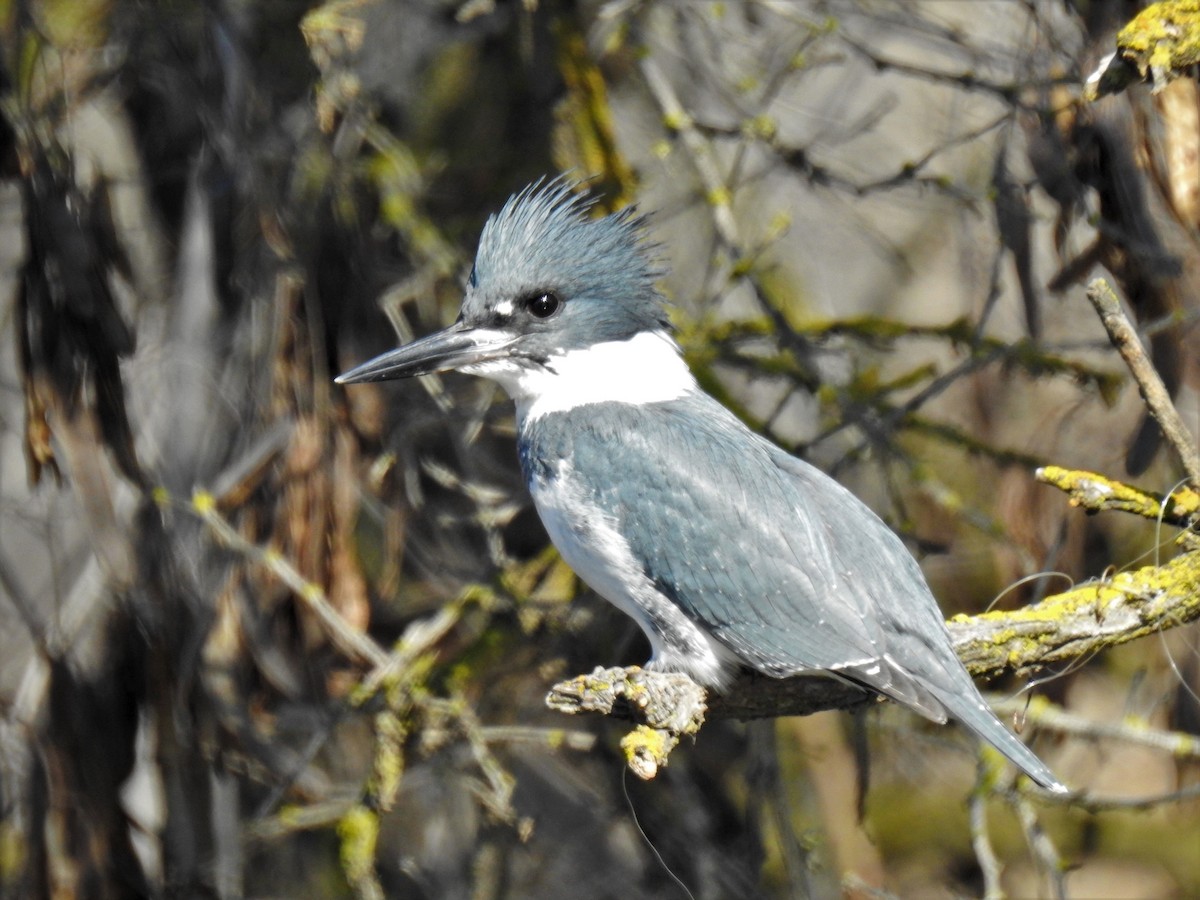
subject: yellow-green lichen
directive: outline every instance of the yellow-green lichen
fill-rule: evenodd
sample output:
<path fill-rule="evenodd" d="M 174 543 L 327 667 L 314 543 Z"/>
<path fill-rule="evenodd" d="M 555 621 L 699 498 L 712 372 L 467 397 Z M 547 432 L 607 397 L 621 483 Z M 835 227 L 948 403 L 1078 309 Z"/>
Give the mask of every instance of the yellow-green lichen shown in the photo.
<path fill-rule="evenodd" d="M 635 706 L 638 702 L 639 698 L 646 696 L 648 692 L 646 687 L 642 683 L 628 678 L 625 683 L 623 693 Z"/>
<path fill-rule="evenodd" d="M 706 199 L 708 204 L 714 207 L 727 207 L 731 204 L 732 198 L 732 194 L 728 188 L 722 186 L 711 189 L 706 195 Z"/>
<path fill-rule="evenodd" d="M 772 140 L 778 134 L 778 123 L 772 116 L 761 114 L 746 120 L 743 124 L 743 133 L 749 137 L 761 140 Z"/>
<path fill-rule="evenodd" d="M 1200 618 L 1200 553 L 1182 553 L 1166 564 L 1116 574 L 1052 596 L 1035 605 L 1012 611 L 993 611 L 970 617 L 956 616 L 948 622 L 960 657 L 974 675 L 993 675 L 1005 669 L 1017 670 L 1065 660 L 1123 643 Z"/>
<path fill-rule="evenodd" d="M 23 832 L 10 822 L 0 822 L 0 885 L 16 885 L 27 862 L 28 850 Z"/>
<path fill-rule="evenodd" d="M 215 510 L 216 502 L 214 495 L 207 491 L 198 489 L 193 493 L 191 503 L 194 510 L 198 515 L 203 516 L 210 514 Z"/>
<path fill-rule="evenodd" d="M 978 755 L 980 770 L 980 776 L 977 783 L 977 789 L 987 796 L 994 793 L 1007 771 L 1007 762 L 1000 752 L 986 743 L 980 743 L 978 749 Z"/>
<path fill-rule="evenodd" d="M 376 892 L 371 888 L 378 888 L 375 872 L 375 856 L 379 833 L 379 815 L 362 804 L 358 804 L 345 813 L 338 823 L 337 830 L 340 843 L 339 857 L 346 880 L 359 896 L 373 896 Z"/>
<path fill-rule="evenodd" d="M 370 789 L 378 809 L 387 811 L 391 808 L 398 793 L 404 770 L 405 763 L 403 749 L 407 734 L 407 730 L 400 716 L 389 710 L 376 715 L 374 729 L 376 740 Z"/>
<path fill-rule="evenodd" d="M 691 126 L 691 120 L 686 114 L 680 111 L 664 113 L 663 120 L 664 126 L 669 130 L 677 132 L 683 130 Z"/>
<path fill-rule="evenodd" d="M 612 200 L 596 213 L 605 212 L 627 205 L 632 201 L 636 182 L 635 173 L 618 146 L 613 115 L 604 74 L 588 47 L 586 37 L 564 18 L 555 25 L 558 70 L 566 89 L 566 95 L 556 109 L 552 146 L 555 162 L 561 171 L 573 170 L 601 176 L 609 189 L 605 192 Z"/>
<path fill-rule="evenodd" d="M 653 779 L 659 768 L 666 765 L 669 753 L 677 743 L 677 738 L 662 730 L 639 724 L 634 730 L 623 737 L 620 744 L 628 766 L 632 772 L 645 780 Z"/>
<path fill-rule="evenodd" d="M 1117 46 L 1122 55 L 1134 63 L 1143 77 L 1150 73 L 1160 73 L 1164 79 L 1182 74 L 1186 69 L 1200 61 L 1200 0 L 1167 0 L 1149 6 L 1132 19 L 1117 35 Z"/>
<path fill-rule="evenodd" d="M 1200 2 L 1196 0 L 1168 0 L 1147 6 L 1117 34 L 1115 53 L 1109 54 L 1083 84 L 1083 98 L 1089 101 L 1095 101 L 1105 96 L 1121 92 L 1139 80 L 1152 79 L 1154 93 L 1160 92 L 1174 79 L 1188 77 L 1193 66 L 1200 62 Z"/>

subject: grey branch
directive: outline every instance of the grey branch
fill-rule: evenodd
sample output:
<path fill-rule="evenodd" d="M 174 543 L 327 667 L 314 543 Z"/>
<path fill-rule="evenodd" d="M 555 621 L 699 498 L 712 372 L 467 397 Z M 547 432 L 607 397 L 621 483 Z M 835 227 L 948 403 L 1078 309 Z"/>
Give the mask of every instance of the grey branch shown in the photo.
<path fill-rule="evenodd" d="M 1111 342 L 1121 355 L 1137 382 L 1151 412 L 1161 427 L 1165 436 L 1179 455 L 1192 483 L 1200 487 L 1200 456 L 1195 439 L 1190 436 L 1162 380 L 1148 356 L 1133 326 L 1122 309 L 1119 301 L 1112 289 L 1104 279 L 1098 277 L 1087 286 L 1087 294 L 1109 335 Z"/>

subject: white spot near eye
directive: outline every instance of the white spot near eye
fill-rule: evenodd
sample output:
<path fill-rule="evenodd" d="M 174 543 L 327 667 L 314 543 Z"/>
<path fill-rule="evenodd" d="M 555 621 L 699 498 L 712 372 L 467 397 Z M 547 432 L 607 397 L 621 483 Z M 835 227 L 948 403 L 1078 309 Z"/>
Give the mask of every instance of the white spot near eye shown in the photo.
<path fill-rule="evenodd" d="M 498 303 L 494 308 L 495 313 L 499 316 L 503 317 L 507 317 L 512 315 L 514 311 L 514 303 L 510 300 L 505 300 Z"/>

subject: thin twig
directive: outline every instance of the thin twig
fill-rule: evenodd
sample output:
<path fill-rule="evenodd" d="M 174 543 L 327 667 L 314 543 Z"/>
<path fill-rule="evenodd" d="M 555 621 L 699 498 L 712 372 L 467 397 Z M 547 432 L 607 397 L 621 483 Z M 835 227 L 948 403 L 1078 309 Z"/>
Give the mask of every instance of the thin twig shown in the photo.
<path fill-rule="evenodd" d="M 1182 732 L 1157 729 L 1144 724 L 1136 724 L 1129 721 L 1111 722 L 1098 722 L 1064 710 L 1044 698 L 1034 698 L 1031 702 L 1024 698 L 1004 699 L 988 696 L 989 703 L 999 714 L 1019 716 L 1024 723 L 1058 732 L 1089 739 L 1106 739 L 1144 746 L 1168 753 L 1177 758 L 1200 759 L 1200 737 Z"/>
<path fill-rule="evenodd" d="M 991 844 L 986 813 L 988 791 L 977 789 L 972 793 L 969 803 L 969 817 L 972 846 L 983 877 L 983 900 L 999 900 L 1005 896 L 1000 881 L 1001 865 Z"/>
<path fill-rule="evenodd" d="M 225 545 L 262 565 L 289 587 L 314 613 L 323 628 L 336 645 L 349 656 L 369 663 L 376 668 L 384 667 L 391 661 L 388 652 L 370 637 L 355 629 L 333 606 L 320 586 L 308 580 L 283 556 L 273 551 L 259 547 L 240 534 L 218 511 L 215 497 L 207 491 L 196 490 L 187 508 L 206 523 L 214 535 Z"/>
<path fill-rule="evenodd" d="M 528 744 L 539 745 L 553 749 L 562 748 L 579 751 L 590 751 L 595 745 L 597 738 L 596 733 L 559 728 L 546 728 L 530 726 L 480 726 L 479 733 L 488 744 Z"/>
<path fill-rule="evenodd" d="M 1068 801 L 1072 809 L 1095 813 L 1120 810 L 1131 811 L 1146 810 L 1174 803 L 1181 803 L 1200 797 L 1200 784 L 1192 784 L 1171 792 L 1135 797 L 1108 797 L 1085 794 L 1071 796 Z"/>
<path fill-rule="evenodd" d="M 1040 823 L 1035 810 L 1028 797 L 1022 794 L 1014 792 L 1007 795 L 1008 799 L 1016 813 L 1031 852 L 1046 876 L 1053 896 L 1058 900 L 1067 900 L 1064 870 L 1058 851 Z"/>
<path fill-rule="evenodd" d="M 483 727 L 472 706 L 462 695 L 446 699 L 431 697 L 422 702 L 426 710 L 441 714 L 451 720 L 465 739 L 484 782 L 469 783 L 481 805 L 500 821 L 516 822 L 516 812 L 511 803 L 516 784 L 514 776 L 506 770 L 494 754 L 484 733 Z"/>
<path fill-rule="evenodd" d="M 1195 441 L 1189 434 L 1161 378 L 1149 358 L 1134 328 L 1122 309 L 1119 300 L 1105 279 L 1097 278 L 1088 285 L 1086 294 L 1097 312 L 1114 346 L 1120 354 L 1136 380 L 1151 413 L 1158 422 L 1165 436 L 1179 455 L 1186 471 L 1193 484 L 1200 486 L 1200 454 Z"/>
<path fill-rule="evenodd" d="M 714 225 L 726 245 L 740 251 L 743 244 L 731 206 L 731 193 L 722 176 L 710 142 L 700 133 L 691 115 L 687 112 L 671 84 L 652 57 L 647 55 L 640 64 L 646 84 L 662 113 L 664 125 L 679 136 L 685 150 L 691 158 L 696 171 L 705 189 L 707 200 L 712 209 Z"/>
<path fill-rule="evenodd" d="M 362 793 L 357 791 L 302 805 L 290 805 L 283 810 L 272 815 L 250 820 L 242 830 L 242 837 L 247 843 L 278 840 L 298 832 L 327 828 L 336 824 L 360 799 Z"/>
<path fill-rule="evenodd" d="M 391 652 L 364 677 L 360 686 L 355 693 L 356 698 L 363 699 L 374 694 L 381 685 L 403 673 L 423 654 L 427 652 L 459 622 L 465 597 L 461 596 L 453 602 L 445 604 L 435 613 L 427 618 L 415 620 L 409 624 Z"/>

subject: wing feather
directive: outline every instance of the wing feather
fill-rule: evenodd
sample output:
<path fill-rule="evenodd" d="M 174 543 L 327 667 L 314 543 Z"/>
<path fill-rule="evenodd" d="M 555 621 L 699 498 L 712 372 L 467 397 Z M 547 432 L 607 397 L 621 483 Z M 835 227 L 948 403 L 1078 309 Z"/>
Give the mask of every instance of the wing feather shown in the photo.
<path fill-rule="evenodd" d="M 702 394 L 650 408 L 625 407 L 611 420 L 593 405 L 569 433 L 575 472 L 614 472 L 613 477 L 590 485 L 591 499 L 615 519 L 645 571 L 661 590 L 751 667 L 776 676 L 826 670 L 886 694 L 937 720 L 945 720 L 945 707 L 923 684 L 953 692 L 960 680 L 970 684 L 944 638 L 944 621 L 916 563 L 896 535 L 859 500 L 823 473 L 747 431 L 724 407 Z M 642 415 L 635 427 L 629 427 L 629 415 Z"/>

